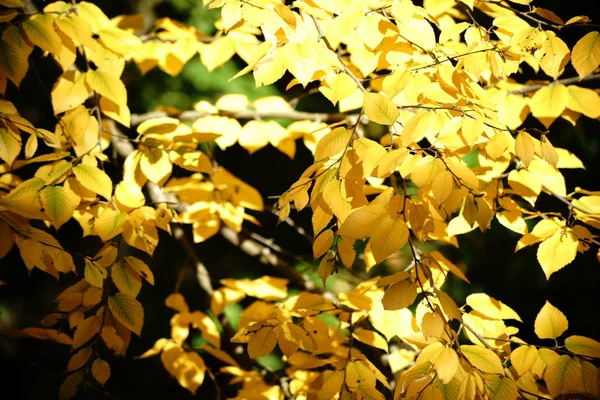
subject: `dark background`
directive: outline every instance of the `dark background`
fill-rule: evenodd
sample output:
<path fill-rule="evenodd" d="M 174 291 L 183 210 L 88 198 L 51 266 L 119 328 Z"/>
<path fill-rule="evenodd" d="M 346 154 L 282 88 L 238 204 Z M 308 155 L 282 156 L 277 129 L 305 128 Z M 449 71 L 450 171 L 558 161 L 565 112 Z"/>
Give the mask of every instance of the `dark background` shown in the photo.
<path fill-rule="evenodd" d="M 451 277 L 445 287 L 460 306 L 469 293 L 484 292 L 506 303 L 519 313 L 525 323 L 515 322 L 521 338 L 538 344 L 553 345 L 535 338 L 532 321 L 547 299 L 569 318 L 569 329 L 562 338 L 575 333 L 600 340 L 600 328 L 597 311 L 600 271 L 594 250 L 578 256 L 572 264 L 557 272 L 547 281 L 536 259 L 536 245 L 514 254 L 514 247 L 520 237 L 493 221 L 492 229 L 482 235 L 478 230 L 459 237 L 460 247 L 443 246 L 439 250 L 464 270 L 472 283 L 470 287 Z M 54 298 L 65 288 L 81 278 L 71 274 L 62 276 L 58 282 L 48 275 L 36 270 L 29 276 L 15 247 L 0 263 L 0 279 L 7 284 L 0 286 L 0 397 L 10 399 L 56 398 L 69 356 L 69 349 L 65 346 L 38 340 L 11 336 L 10 330 L 36 325 L 42 317 L 52 311 Z M 169 320 L 172 314 L 164 305 L 164 298 L 174 290 L 180 270 L 185 267 L 181 289 L 192 310 L 207 310 L 205 298 L 179 244 L 167 235 L 162 234 L 154 258 L 135 253 L 150 264 L 156 277 L 157 286 L 144 285 L 138 298 L 145 307 L 145 320 L 142 338 L 133 337 L 126 358 L 117 358 L 107 353 L 99 354 L 111 364 L 112 374 L 106 386 L 107 394 L 93 391 L 79 392 L 76 398 L 188 398 L 193 397 L 165 371 L 158 357 L 144 360 L 132 360 L 161 337 L 170 337 Z M 131 113 L 142 113 L 162 104 L 184 108 L 201 99 L 213 100 L 226 93 L 242 92 L 252 99 L 285 91 L 283 87 L 256 88 L 250 74 L 230 83 L 226 82 L 243 63 L 237 58 L 211 73 L 207 72 L 196 56 L 176 79 L 156 69 L 141 77 L 134 64 L 127 67 L 123 78 L 128 88 Z M 217 154 L 217 161 L 263 194 L 267 205 L 273 204 L 266 197 L 284 192 L 311 162 L 311 155 L 299 141 L 296 158 L 292 160 L 269 146 L 252 155 L 237 145 Z M 599 191 L 600 121 L 582 117 L 574 127 L 560 118 L 552 125 L 550 139 L 555 146 L 569 149 L 583 161 L 587 170 L 563 170 L 569 192 L 577 186 Z M 55 121 L 51 113 L 49 89 L 60 73 L 59 69 L 36 49 L 30 57 L 31 69 L 18 91 L 10 85 L 7 94 L 24 116 L 37 126 L 53 130 Z M 109 17 L 126 13 L 144 13 L 148 19 L 166 16 L 189 23 L 209 34 L 213 33 L 212 24 L 217 14 L 203 8 L 200 1 L 185 0 L 109 1 L 95 1 Z M 210 271 L 214 287 L 224 277 L 256 277 L 265 273 L 261 265 L 218 236 L 194 246 L 198 255 Z M 296 254 L 310 257 L 311 244 L 287 225 L 276 225 L 276 217 L 267 213 L 256 215 L 264 225 L 257 230 L 263 236 L 276 238 L 276 243 Z M 92 255 L 101 247 L 99 238 L 81 238 L 81 229 L 75 221 L 69 221 L 56 235 L 63 247 Z M 588 8 L 590 2 L 547 0 L 534 3 L 554 11 L 565 20 L 577 15 L 589 15 L 595 23 L 599 15 Z M 299 109 L 310 111 L 333 111 L 328 101 L 319 96 L 310 96 L 299 103 Z M 570 49 L 590 28 L 575 28 L 559 33 Z M 542 210 L 566 210 L 563 204 L 547 195 L 541 195 L 537 205 Z M 195 397 L 216 398 L 215 385 L 208 376 Z M 290 215 L 310 233 L 310 213 L 304 211 Z M 235 395 L 235 390 L 227 386 L 229 377 L 216 374 L 216 379 L 227 397 Z M 216 372 L 221 365 L 208 355 L 204 360 Z M 537 77 L 524 63 L 525 79 Z M 576 76 L 570 63 L 563 77 Z M 589 88 L 599 87 L 598 80 L 581 84 Z M 542 128 L 535 119 L 529 118 L 527 126 Z M 43 7 L 45 3 L 37 0 L 37 6 Z M 293 91 L 285 96 L 299 94 Z"/>

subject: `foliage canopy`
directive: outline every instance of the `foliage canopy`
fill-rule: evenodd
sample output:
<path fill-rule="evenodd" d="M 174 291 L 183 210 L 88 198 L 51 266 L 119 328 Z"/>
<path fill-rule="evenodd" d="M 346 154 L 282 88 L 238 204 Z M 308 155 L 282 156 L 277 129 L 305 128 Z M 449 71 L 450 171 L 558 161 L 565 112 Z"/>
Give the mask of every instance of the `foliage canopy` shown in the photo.
<path fill-rule="evenodd" d="M 450 275 L 470 284 L 468 276 L 444 254 L 440 244 L 458 247 L 458 236 L 476 230 L 487 232 L 493 220 L 521 236 L 514 251 L 537 245 L 537 260 L 547 279 L 573 262 L 580 252 L 599 252 L 600 192 L 579 188 L 569 193 L 561 170 L 585 168 L 575 153 L 551 144 L 552 125 L 559 117 L 575 126 L 581 118 L 600 118 L 600 94 L 585 84 L 600 77 L 600 34 L 585 15 L 565 20 L 528 0 L 425 0 L 421 7 L 410 0 L 204 0 L 204 5 L 221 13 L 213 36 L 170 18 L 160 18 L 148 30 L 141 15 L 108 16 L 90 1 L 54 2 L 37 11 L 21 0 L 0 0 L 0 160 L 0 258 L 17 251 L 30 273 L 77 274 L 79 280 L 56 297 L 56 308 L 36 326 L 20 329 L 20 335 L 57 342 L 71 349 L 59 395 L 66 399 L 91 388 L 101 388 L 111 377 L 111 362 L 116 356 L 159 357 L 167 373 L 192 394 L 212 381 L 221 397 L 241 399 L 515 399 L 600 397 L 600 342 L 577 334 L 564 337 L 569 323 L 562 311 L 547 301 L 532 324 L 539 341 L 528 343 L 518 336 L 519 312 L 486 293 L 471 292 L 461 306 L 442 288 Z M 247 65 L 231 77 L 232 81 L 250 73 L 258 87 L 276 84 L 303 94 L 323 96 L 335 112 L 298 111 L 298 98 L 226 94 L 214 102 L 198 101 L 189 111 L 167 107 L 132 115 L 128 103 L 128 84 L 123 74 L 127 63 L 135 65 L 143 76 L 155 67 L 175 77 L 196 54 L 210 72 L 236 56 Z M 137 298 L 144 285 L 161 285 L 147 262 L 156 251 L 161 231 L 174 237 L 197 269 L 199 285 L 209 300 L 201 312 L 177 289 L 164 300 L 173 313 L 169 334 L 142 354 L 129 354 L 126 349 L 144 330 L 145 307 Z M 274 201 L 218 164 L 214 155 L 238 145 L 252 154 L 270 145 L 293 160 L 299 145 L 308 148 L 314 160 Z M 199 261 L 190 242 L 212 241 L 219 234 L 278 273 L 254 278 L 222 279 L 214 289 L 210 268 Z M 48 57 L 62 69 L 49 92 L 54 127 L 42 126 L 21 115 L 10 97 L 33 69 L 34 57 Z M 316 280 L 286 261 L 290 252 L 256 233 L 260 215 L 271 210 L 312 242 L 311 262 Z M 64 247 L 55 236 L 73 218 L 85 237 L 97 237 L 101 245 L 92 252 Z M 312 233 L 294 224 L 294 214 L 310 209 Z M 553 196 L 563 208 L 547 211 L 537 207 L 539 196 Z M 560 36 L 574 26 L 584 32 L 571 49 Z M 345 290 L 331 290 L 329 276 L 344 273 L 349 277 Z M 270 354 L 278 354 L 284 367 L 272 372 L 261 360 Z M 233 303 L 245 306 L 238 320 L 232 322 L 224 313 Z M 220 387 L 216 373 L 231 376 L 230 387 Z M 191 328 L 201 332 L 201 345 L 190 343 Z M 535 81 L 524 80 L 524 69 L 534 71 Z M 390 274 L 374 274 L 383 263 Z"/>

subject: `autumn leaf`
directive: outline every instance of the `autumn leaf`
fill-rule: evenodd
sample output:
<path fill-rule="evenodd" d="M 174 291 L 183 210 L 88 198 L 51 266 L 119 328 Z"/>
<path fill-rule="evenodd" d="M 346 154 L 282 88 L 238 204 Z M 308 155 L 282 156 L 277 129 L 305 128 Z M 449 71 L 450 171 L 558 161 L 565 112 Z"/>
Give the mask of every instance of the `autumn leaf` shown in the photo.
<path fill-rule="evenodd" d="M 393 125 L 396 121 L 398 117 L 398 111 L 397 107 L 390 99 L 383 95 L 375 93 L 367 93 L 364 97 L 364 103 L 363 105 L 365 113 L 370 120 L 376 123 L 384 125 Z"/>
<path fill-rule="evenodd" d="M 460 345 L 460 351 L 474 367 L 479 369 L 484 372 L 500 374 L 503 374 L 503 367 L 500 358 L 492 350 L 476 345 Z"/>
<path fill-rule="evenodd" d="M 118 293 L 108 297 L 108 306 L 113 316 L 126 327 L 138 335 L 140 335 L 144 320 L 144 311 L 142 305 L 133 297 L 124 293 Z"/>
<path fill-rule="evenodd" d="M 594 31 L 588 33 L 577 42 L 573 48 L 571 58 L 572 63 L 580 78 L 581 79 L 594 71 L 600 64 L 600 32 Z"/>
<path fill-rule="evenodd" d="M 582 336 L 576 335 L 572 335 L 565 339 L 565 345 L 568 350 L 576 354 L 596 358 L 600 358 L 600 343 L 593 339 Z"/>
<path fill-rule="evenodd" d="M 555 339 L 563 334 L 568 328 L 568 321 L 564 314 L 560 310 L 553 306 L 550 302 L 547 301 L 536 317 L 534 325 L 536 335 L 541 339 Z"/>
<path fill-rule="evenodd" d="M 102 196 L 106 199 L 110 199 L 112 192 L 112 181 L 105 172 L 96 167 L 82 164 L 73 167 L 73 172 L 79 183 L 87 189 Z"/>

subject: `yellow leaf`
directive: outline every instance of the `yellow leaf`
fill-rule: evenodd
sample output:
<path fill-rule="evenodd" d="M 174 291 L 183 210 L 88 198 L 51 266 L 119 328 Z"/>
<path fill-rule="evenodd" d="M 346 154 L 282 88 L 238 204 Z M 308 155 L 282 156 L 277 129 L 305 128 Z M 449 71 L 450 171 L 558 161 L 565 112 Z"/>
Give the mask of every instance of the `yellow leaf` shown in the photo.
<path fill-rule="evenodd" d="M 95 48 L 96 42 L 92 37 L 92 28 L 85 19 L 71 12 L 69 15 L 59 17 L 54 20 L 54 23 L 63 34 L 83 45 L 88 48 Z"/>
<path fill-rule="evenodd" d="M 460 348 L 461 352 L 474 367 L 484 372 L 495 374 L 503 374 L 504 370 L 500 358 L 493 351 L 481 346 L 475 345 L 461 345 Z"/>
<path fill-rule="evenodd" d="M 119 262 L 114 264 L 111 268 L 111 277 L 115 285 L 120 292 L 127 294 L 135 298 L 138 294 L 141 289 L 142 285 L 141 278 L 135 271 L 131 271 L 125 263 Z"/>
<path fill-rule="evenodd" d="M 253 280 L 245 279 L 240 279 L 236 280 L 232 279 L 223 279 L 220 281 L 223 285 L 233 289 L 238 290 L 248 296 L 255 297 L 268 301 L 285 299 L 284 298 L 288 296 L 287 287 L 288 280 L 286 279 L 268 276 L 264 276 Z"/>
<path fill-rule="evenodd" d="M 130 127 L 130 120 L 131 116 L 129 108 L 126 104 L 117 104 L 105 97 L 100 96 L 100 108 L 103 114 L 112 119 L 127 127 Z"/>
<path fill-rule="evenodd" d="M 67 367 L 67 372 L 73 371 L 79 369 L 84 366 L 91 356 L 93 352 L 91 347 L 86 347 L 73 354 L 69 360 Z"/>
<path fill-rule="evenodd" d="M 568 321 L 564 314 L 560 310 L 553 306 L 550 302 L 546 301 L 545 305 L 541 309 L 536 318 L 534 325 L 534 329 L 537 336 L 541 339 L 555 339 L 563 334 L 568 328 Z"/>
<path fill-rule="evenodd" d="M 318 275 L 321 279 L 325 288 L 327 278 L 333 273 L 336 269 L 334 261 L 334 256 L 329 251 L 321 260 L 318 269 Z"/>
<path fill-rule="evenodd" d="M 451 348 L 447 347 L 441 352 L 437 358 L 434 363 L 434 367 L 436 370 L 440 379 L 441 379 L 444 384 L 448 384 L 452 380 L 456 374 L 458 370 L 459 364 L 459 359 L 455 351 Z"/>
<path fill-rule="evenodd" d="M 569 92 L 565 85 L 559 84 L 554 84 L 552 85 L 546 86 L 538 90 L 533 96 L 530 102 L 531 111 L 533 116 L 537 118 L 556 118 L 561 114 L 567 105 L 569 97 Z"/>
<path fill-rule="evenodd" d="M 593 90 L 572 85 L 567 86 L 569 96 L 567 103 L 567 108 L 582 114 L 590 118 L 596 118 L 600 117 L 600 95 Z"/>
<path fill-rule="evenodd" d="M 350 96 L 358 89 L 356 82 L 348 75 L 341 71 L 339 74 L 330 75 L 324 80 L 319 88 L 320 92 L 335 105 L 340 100 Z"/>
<path fill-rule="evenodd" d="M 423 317 L 421 323 L 422 332 L 425 338 L 432 337 L 440 338 L 444 331 L 444 322 L 441 316 L 435 312 L 427 312 Z"/>
<path fill-rule="evenodd" d="M 140 335 L 144 320 L 144 311 L 142 305 L 132 296 L 122 293 L 118 293 L 108 297 L 108 306 L 113 316 L 127 328 L 138 335 Z"/>
<path fill-rule="evenodd" d="M 569 228 L 564 232 L 561 230 L 555 233 L 541 243 L 537 251 L 537 258 L 545 274 L 547 279 L 555 272 L 561 269 L 572 262 L 575 258 L 577 254 L 577 249 L 579 245 L 579 241 L 573 230 Z"/>
<path fill-rule="evenodd" d="M 130 181 L 122 181 L 117 185 L 115 189 L 114 198 L 119 208 L 126 212 L 132 209 L 141 207 L 145 205 L 145 197 L 140 188 L 134 182 Z"/>
<path fill-rule="evenodd" d="M 501 302 L 483 293 L 470 294 L 466 299 L 466 303 L 472 308 L 483 315 L 487 318 L 496 319 L 514 319 L 522 322 L 522 321 L 516 312 Z"/>
<path fill-rule="evenodd" d="M 58 229 L 67 221 L 71 218 L 76 208 L 79 204 L 80 198 L 71 191 L 62 186 L 49 186 L 40 191 L 40 198 L 44 213 L 50 220 L 55 228 Z"/>
<path fill-rule="evenodd" d="M 450 195 L 454 187 L 454 179 L 451 173 L 444 171 L 435 176 L 432 182 L 432 188 L 434 197 L 438 202 L 438 204 L 442 204 Z"/>
<path fill-rule="evenodd" d="M 545 31 L 546 39 L 541 50 L 544 53 L 542 57 L 539 61 L 540 66 L 545 73 L 555 79 L 563 73 L 564 69 L 570 58 L 570 52 L 568 47 L 553 31 Z"/>
<path fill-rule="evenodd" d="M 387 211 L 386 206 L 379 204 L 375 204 L 371 205 L 368 205 L 357 210 L 350 214 L 342 224 L 337 233 L 338 235 L 356 239 L 362 239 L 368 237 L 375 231 L 379 224 L 377 223 L 379 219 L 383 217 Z"/>
<path fill-rule="evenodd" d="M 346 373 L 345 377 L 346 385 L 352 390 L 356 388 L 361 384 L 366 385 L 370 385 L 375 387 L 376 379 L 375 375 L 369 366 L 366 361 L 360 360 L 349 362 L 346 366 Z"/>
<path fill-rule="evenodd" d="M 531 370 L 534 365 L 538 359 L 538 352 L 536 348 L 532 346 L 523 345 L 515 349 L 510 355 L 510 360 L 512 365 L 520 376 Z"/>
<path fill-rule="evenodd" d="M 546 135 L 542 135 L 540 141 L 542 156 L 546 162 L 554 167 L 556 167 L 558 163 L 558 154 L 550 142 L 547 138 Z"/>
<path fill-rule="evenodd" d="M 577 42 L 573 48 L 571 59 L 572 63 L 580 78 L 581 79 L 594 71 L 600 64 L 600 32 L 596 31 L 588 33 Z"/>
<path fill-rule="evenodd" d="M 338 127 L 333 130 L 320 139 L 316 148 L 314 157 L 316 162 L 324 159 L 333 157 L 344 150 L 348 145 L 352 135 L 352 133 L 343 127 Z"/>
<path fill-rule="evenodd" d="M 186 151 L 183 149 L 175 151 L 170 151 L 169 154 L 171 161 L 175 164 L 190 171 L 212 174 L 213 170 L 213 166 L 209 157 L 201 151 Z"/>
<path fill-rule="evenodd" d="M 176 378 L 180 385 L 188 390 L 194 395 L 197 390 L 202 384 L 204 380 L 206 369 L 203 359 L 194 351 L 186 352 L 178 345 L 172 342 L 167 342 L 161 354 L 161 360 L 165 368 L 172 376 Z"/>
<path fill-rule="evenodd" d="M 8 8 L 24 8 L 25 6 L 22 0 L 0 0 L 0 4 Z"/>
<path fill-rule="evenodd" d="M 405 222 L 399 218 L 394 219 L 386 218 L 380 224 L 373 234 L 370 240 L 373 254 L 377 263 L 379 263 L 403 247 L 409 239 L 409 231 Z"/>
<path fill-rule="evenodd" d="M 105 361 L 98 358 L 92 364 L 91 371 L 92 375 L 100 384 L 104 385 L 109 378 L 111 370 L 110 369 L 110 365 Z"/>
<path fill-rule="evenodd" d="M 86 259 L 85 262 L 85 268 L 84 272 L 85 280 L 90 284 L 98 288 L 103 288 L 103 281 L 106 277 L 107 273 L 106 269 L 99 265 L 97 262 Z"/>
<path fill-rule="evenodd" d="M 94 336 L 99 332 L 102 324 L 102 319 L 94 315 L 80 322 L 77 326 L 74 333 L 72 346 L 75 350 L 80 347 L 87 342 Z"/>
<path fill-rule="evenodd" d="M 64 333 L 60 333 L 55 330 L 42 328 L 28 327 L 21 331 L 24 335 L 38 339 L 49 340 L 59 343 L 67 345 L 72 345 L 72 339 L 68 335 Z"/>
<path fill-rule="evenodd" d="M 11 25 L 3 31 L 0 43 L 0 75 L 4 75 L 14 83 L 18 87 L 28 71 L 28 58 L 33 49 L 31 46 L 26 43 L 17 26 Z"/>
<path fill-rule="evenodd" d="M 124 223 L 128 220 L 127 214 L 109 208 L 105 208 L 96 219 L 94 223 L 94 230 L 103 241 L 107 241 L 124 231 Z"/>
<path fill-rule="evenodd" d="M 125 256 L 124 259 L 128 266 L 132 268 L 138 274 L 143 277 L 146 281 L 152 285 L 154 285 L 154 278 L 153 274 L 151 270 L 146 263 L 133 256 Z"/>
<path fill-rule="evenodd" d="M 77 71 L 67 71 L 57 81 L 53 87 L 51 95 L 54 112 L 55 115 L 72 109 L 82 104 L 88 97 L 90 93 L 85 84 L 85 75 L 84 75 Z"/>
<path fill-rule="evenodd" d="M 164 150 L 157 148 L 152 148 L 143 152 L 140 164 L 141 169 L 145 176 L 151 181 L 155 183 L 160 184 L 172 173 L 172 165 L 167 152 Z"/>
<path fill-rule="evenodd" d="M 364 98 L 363 109 L 368 118 L 373 122 L 384 125 L 393 125 L 398 118 L 398 110 L 396 105 L 386 96 L 376 93 L 365 93 Z"/>
<path fill-rule="evenodd" d="M 565 345 L 568 350 L 576 354 L 596 358 L 600 358 L 600 343 L 593 339 L 582 336 L 572 335 L 565 339 Z"/>
<path fill-rule="evenodd" d="M 105 199 L 110 200 L 112 192 L 112 181 L 105 172 L 96 167 L 84 164 L 80 164 L 72 168 L 78 182 L 85 188 L 104 197 Z"/>
<path fill-rule="evenodd" d="M 72 398 L 76 393 L 79 385 L 83 382 L 84 378 L 84 371 L 77 371 L 66 378 L 61 385 L 59 389 L 59 400 L 64 400 Z"/>
<path fill-rule="evenodd" d="M 486 376 L 485 381 L 487 387 L 491 393 L 490 400 L 513 400 L 518 398 L 519 392 L 518 388 L 515 382 L 510 378 L 495 375 Z"/>
<path fill-rule="evenodd" d="M 21 150 L 21 140 L 20 136 L 11 130 L 5 129 L 7 128 L 0 127 L 0 158 L 10 165 L 12 164 L 19 154 Z"/>
<path fill-rule="evenodd" d="M 333 231 L 331 229 L 327 229 L 317 236 L 313 244 L 313 253 L 314 259 L 318 259 L 329 250 L 333 243 L 334 237 Z"/>
<path fill-rule="evenodd" d="M 399 310 L 408 307 L 413 304 L 417 295 L 417 291 L 415 286 L 412 282 L 405 280 L 400 282 L 393 284 L 386 290 L 382 300 L 383 306 L 385 310 Z"/>
<path fill-rule="evenodd" d="M 340 392 L 344 379 L 344 371 L 340 370 L 331 371 L 327 370 L 322 372 L 322 379 L 323 383 L 318 392 L 317 400 L 326 400 L 330 399 L 335 398 L 336 394 Z"/>
<path fill-rule="evenodd" d="M 378 348 L 387 352 L 388 350 L 388 343 L 381 335 L 374 331 L 366 329 L 363 329 L 359 331 L 352 334 L 355 339 L 370 346 Z"/>
<path fill-rule="evenodd" d="M 534 154 L 534 142 L 532 137 L 525 131 L 521 131 L 517 136 L 515 142 L 515 151 L 517 156 L 522 162 L 525 167 L 529 166 L 533 158 Z"/>
<path fill-rule="evenodd" d="M 127 106 L 127 91 L 124 84 L 118 77 L 99 69 L 97 70 L 89 70 L 86 74 L 86 81 L 92 90 L 94 90 L 99 94 L 107 98 L 119 106 Z"/>
<path fill-rule="evenodd" d="M 405 24 L 399 23 L 400 32 L 403 37 L 426 51 L 434 49 L 436 45 L 436 40 L 434 31 L 430 23 L 426 19 L 414 17 L 404 23 Z"/>
<path fill-rule="evenodd" d="M 54 24 L 55 17 L 51 14 L 37 14 L 22 23 L 22 27 L 29 40 L 43 50 L 55 54 L 61 53 L 62 42 L 59 36 L 54 29 Z"/>
<path fill-rule="evenodd" d="M 157 118 L 152 118 L 147 120 L 143 122 L 138 126 L 136 130 L 140 135 L 153 134 L 161 134 L 172 133 L 179 127 L 180 123 L 178 119 L 167 117 L 161 117 Z"/>
<path fill-rule="evenodd" d="M 561 394 L 566 394 L 570 392 L 578 392 L 582 389 L 583 377 L 581 364 L 577 358 L 572 358 L 567 355 L 563 355 L 551 361 L 545 371 L 544 378 L 549 394 L 554 398 Z"/>
<path fill-rule="evenodd" d="M 411 74 L 410 70 L 407 69 L 403 71 L 399 70 L 394 71 L 392 74 L 385 77 L 382 82 L 382 87 L 383 91 L 389 98 L 393 98 L 405 88 L 410 81 L 412 75 Z"/>
<path fill-rule="evenodd" d="M 277 342 L 278 335 L 272 327 L 264 327 L 259 329 L 255 334 L 251 336 L 248 346 L 248 354 L 250 358 L 254 359 L 268 354 L 272 351 L 275 346 Z"/>

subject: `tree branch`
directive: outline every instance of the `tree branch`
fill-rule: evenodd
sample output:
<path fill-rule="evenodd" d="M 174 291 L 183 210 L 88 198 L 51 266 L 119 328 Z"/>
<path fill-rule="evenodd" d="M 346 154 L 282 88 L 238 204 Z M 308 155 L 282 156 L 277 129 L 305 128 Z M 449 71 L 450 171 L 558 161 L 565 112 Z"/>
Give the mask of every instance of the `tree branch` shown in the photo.
<path fill-rule="evenodd" d="M 561 79 L 548 83 L 532 85 L 524 86 L 518 89 L 512 90 L 507 93 L 508 95 L 515 94 L 521 94 L 536 91 L 547 86 L 555 84 L 561 84 L 565 85 L 587 81 L 600 79 L 600 72 L 595 74 L 590 74 L 582 78 L 577 77 L 565 78 Z"/>
<path fill-rule="evenodd" d="M 225 116 L 237 119 L 247 120 L 271 118 L 278 118 L 292 120 L 311 120 L 319 122 L 339 122 L 357 116 L 352 114 L 334 113 L 314 113 L 297 111 L 293 110 L 287 111 L 260 111 L 245 110 L 233 113 L 221 111 L 217 113 L 211 113 L 203 111 L 190 110 L 175 114 L 169 114 L 163 111 L 156 111 L 143 114 L 133 114 L 131 117 L 131 125 L 135 126 L 149 119 L 169 116 L 183 120 L 194 120 L 203 117 L 213 115 Z"/>

